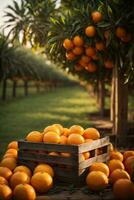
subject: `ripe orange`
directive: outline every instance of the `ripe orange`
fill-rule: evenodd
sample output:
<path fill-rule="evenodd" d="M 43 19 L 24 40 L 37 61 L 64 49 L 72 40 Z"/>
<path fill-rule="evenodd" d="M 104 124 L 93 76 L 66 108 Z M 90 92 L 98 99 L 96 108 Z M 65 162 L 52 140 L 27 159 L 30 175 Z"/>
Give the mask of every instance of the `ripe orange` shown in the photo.
<path fill-rule="evenodd" d="M 14 149 L 18 150 L 18 142 L 17 141 L 13 141 L 9 143 L 7 148 L 10 149 Z"/>
<path fill-rule="evenodd" d="M 134 156 L 131 156 L 129 157 L 125 160 L 124 165 L 126 170 L 130 175 L 131 176 L 134 172 Z"/>
<path fill-rule="evenodd" d="M 116 31 L 115 33 L 118 38 L 120 38 L 120 39 L 125 37 L 126 35 L 126 30 L 122 27 L 118 27 L 117 26 Z"/>
<path fill-rule="evenodd" d="M 130 42 L 132 38 L 131 34 L 126 34 L 126 36 L 122 37 L 121 40 L 126 43 Z"/>
<path fill-rule="evenodd" d="M 53 177 L 54 177 L 54 171 L 53 169 L 50 165 L 46 164 L 42 164 L 44 163 L 37 165 L 35 168 L 33 173 L 36 174 L 34 173 L 41 172 L 46 172 Z"/>
<path fill-rule="evenodd" d="M 12 191 L 9 186 L 3 184 L 1 185 L 0 186 L 0 199 L 3 200 L 11 200 L 12 198 Z"/>
<path fill-rule="evenodd" d="M 74 133 L 77 134 L 83 135 L 84 131 L 83 127 L 78 125 L 74 125 L 69 128 L 70 134 Z"/>
<path fill-rule="evenodd" d="M 90 152 L 88 151 L 89 152 L 84 152 L 83 155 L 85 159 L 85 160 L 90 158 Z"/>
<path fill-rule="evenodd" d="M 60 139 L 61 139 L 60 144 L 67 144 L 67 137 L 63 135 L 62 135 Z"/>
<path fill-rule="evenodd" d="M 60 135 L 61 135 L 61 127 L 58 127 L 58 125 L 50 125 L 52 126 L 48 126 L 44 129 L 44 133 L 50 132 L 53 131 L 51 132 L 55 132 Z"/>
<path fill-rule="evenodd" d="M 86 27 L 85 32 L 85 34 L 89 37 L 94 37 L 96 34 L 96 30 L 94 26 L 90 25 L 91 26 Z"/>
<path fill-rule="evenodd" d="M 123 155 L 124 159 L 124 162 L 128 157 L 133 156 L 134 156 L 134 151 L 130 150 L 132 151 L 125 151 Z"/>
<path fill-rule="evenodd" d="M 78 35 L 73 38 L 73 42 L 75 46 L 79 46 L 79 47 L 84 45 L 84 42 L 82 38 Z"/>
<path fill-rule="evenodd" d="M 121 169 L 117 169 L 113 171 L 110 176 L 110 181 L 113 185 L 117 180 L 122 179 L 126 179 L 130 180 L 130 176 L 129 175 L 125 170 Z"/>
<path fill-rule="evenodd" d="M 38 131 L 33 131 L 31 132 L 26 136 L 26 140 L 32 142 L 42 142 L 43 134 Z"/>
<path fill-rule="evenodd" d="M 123 159 L 123 155 L 118 151 L 113 151 L 111 152 L 110 153 L 110 160 L 115 159 L 120 160 L 122 163 Z"/>
<path fill-rule="evenodd" d="M 69 50 L 73 48 L 74 47 L 73 43 L 70 39 L 66 38 L 63 43 L 63 47 L 67 50 Z"/>
<path fill-rule="evenodd" d="M 63 128 L 63 135 L 67 137 L 69 135 L 70 131 L 68 128 Z"/>
<path fill-rule="evenodd" d="M 89 139 L 96 140 L 100 138 L 100 134 L 98 130 L 94 128 L 87 128 L 84 132 L 83 136 L 85 139 Z"/>
<path fill-rule="evenodd" d="M 6 158 L 12 158 L 16 159 L 17 157 L 17 155 L 14 155 L 10 153 L 6 153 L 3 157 L 3 159 Z"/>
<path fill-rule="evenodd" d="M 105 44 L 102 42 L 96 42 L 95 47 L 98 51 L 101 51 L 105 49 Z"/>
<path fill-rule="evenodd" d="M 15 149 L 11 149 L 11 148 L 7 150 L 6 153 L 6 154 L 10 154 L 14 156 L 16 159 L 18 155 L 18 151 Z"/>
<path fill-rule="evenodd" d="M 75 68 L 75 71 L 81 71 L 83 69 L 82 65 L 78 64 L 76 64 L 74 68 Z"/>
<path fill-rule="evenodd" d="M 97 162 L 93 163 L 89 168 L 90 173 L 92 171 L 100 171 L 104 173 L 108 178 L 109 174 L 109 169 L 107 165 L 103 163 L 99 162 L 98 163 Z"/>
<path fill-rule="evenodd" d="M 30 178 L 32 176 L 32 172 L 31 171 L 27 166 L 21 165 L 19 166 L 18 166 L 14 169 L 13 173 L 14 171 L 14 173 L 19 171 L 20 172 L 25 172 Z"/>
<path fill-rule="evenodd" d="M 48 143 L 60 143 L 61 140 L 59 134 L 55 132 L 50 131 L 46 133 L 45 133 L 43 138 L 43 142 Z"/>
<path fill-rule="evenodd" d="M 87 47 L 85 52 L 87 56 L 93 57 L 92 56 L 96 55 L 96 51 L 94 47 Z"/>
<path fill-rule="evenodd" d="M 59 156 L 59 153 L 55 152 L 51 152 L 47 154 L 50 154 L 48 155 L 55 156 Z"/>
<path fill-rule="evenodd" d="M 98 22 L 102 21 L 103 17 L 102 13 L 99 12 L 99 11 L 95 11 L 91 13 L 92 19 L 95 23 L 100 23 Z"/>
<path fill-rule="evenodd" d="M 8 182 L 4 177 L 0 176 L 0 185 L 1 185 L 3 184 L 8 185 Z"/>
<path fill-rule="evenodd" d="M 52 127 L 54 126 L 55 128 L 55 126 L 60 130 L 60 134 L 62 134 L 64 129 L 62 125 L 60 124 L 53 124 Z"/>
<path fill-rule="evenodd" d="M 111 174 L 115 169 L 123 169 L 124 170 L 125 169 L 123 164 L 120 160 L 114 159 L 112 161 L 111 159 L 108 163 L 108 166 Z"/>
<path fill-rule="evenodd" d="M 103 172 L 99 171 L 94 171 L 90 172 L 86 178 L 86 182 L 89 188 L 90 189 L 94 191 L 99 191 L 107 187 L 108 183 L 108 179 L 107 177 Z"/>
<path fill-rule="evenodd" d="M 66 53 L 66 59 L 70 61 L 74 60 L 76 58 L 75 54 L 71 51 L 67 52 Z"/>
<path fill-rule="evenodd" d="M 68 153 L 64 152 L 66 153 L 61 153 L 61 156 L 66 157 L 70 157 L 71 155 L 72 154 Z"/>
<path fill-rule="evenodd" d="M 90 60 L 91 62 L 91 58 L 89 56 L 83 55 L 82 55 L 80 60 L 84 63 L 87 64 Z"/>
<path fill-rule="evenodd" d="M 120 179 L 116 181 L 113 187 L 113 191 L 114 195 L 117 199 L 122 200 L 131 199 L 129 198 L 131 195 L 132 182 L 130 180 L 126 179 Z"/>
<path fill-rule="evenodd" d="M 12 172 L 9 168 L 5 167 L 0 167 L 0 176 L 1 176 L 8 180 L 12 175 Z"/>
<path fill-rule="evenodd" d="M 80 144 L 84 143 L 84 137 L 82 135 L 73 133 L 74 134 L 69 135 L 68 139 L 67 140 L 67 144 L 73 145 L 74 144 Z"/>
<path fill-rule="evenodd" d="M 35 200 L 36 198 L 36 193 L 34 189 L 31 185 L 24 183 L 26 184 L 20 184 L 16 186 L 13 192 L 13 193 L 15 200 Z"/>
<path fill-rule="evenodd" d="M 76 48 L 75 46 L 73 50 L 72 50 L 75 55 L 81 55 L 83 52 L 83 48 L 81 47 L 76 46 Z"/>
<path fill-rule="evenodd" d="M 112 69 L 114 66 L 113 62 L 111 60 L 107 59 L 104 61 L 104 64 L 105 68 L 110 69 Z"/>
<path fill-rule="evenodd" d="M 5 158 L 1 161 L 0 166 L 9 168 L 11 171 L 15 169 L 16 165 L 16 159 L 14 158 Z"/>
<path fill-rule="evenodd" d="M 42 193 L 46 192 L 51 188 L 53 184 L 53 180 L 52 178 L 48 173 L 44 172 L 38 172 L 34 174 L 31 179 L 31 184 L 35 189 L 37 192 Z"/>
<path fill-rule="evenodd" d="M 24 172 L 16 171 L 18 172 L 16 172 L 11 176 L 10 180 L 10 184 L 11 188 L 13 188 L 14 189 L 17 185 L 26 183 L 30 183 L 30 177 Z"/>
<path fill-rule="evenodd" d="M 87 64 L 87 63 L 84 62 L 80 59 L 78 62 L 79 65 L 83 67 L 82 68 L 84 67 L 85 68 Z"/>
<path fill-rule="evenodd" d="M 97 68 L 96 64 L 91 62 L 87 64 L 86 68 L 89 72 L 94 73 L 92 72 L 96 72 Z"/>

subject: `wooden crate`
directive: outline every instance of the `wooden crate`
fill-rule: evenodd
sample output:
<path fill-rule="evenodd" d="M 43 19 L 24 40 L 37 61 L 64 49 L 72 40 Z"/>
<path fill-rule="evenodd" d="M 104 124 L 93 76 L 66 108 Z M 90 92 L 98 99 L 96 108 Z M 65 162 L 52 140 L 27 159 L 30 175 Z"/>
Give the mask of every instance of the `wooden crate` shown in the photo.
<path fill-rule="evenodd" d="M 96 140 L 91 143 L 86 143 L 79 145 L 69 145 L 41 143 L 30 142 L 21 140 L 22 141 L 18 141 L 19 148 L 18 157 L 18 164 L 24 164 L 31 168 L 32 169 L 39 163 L 47 163 L 52 165 L 55 171 L 55 174 L 56 180 L 62 181 L 62 182 L 78 184 L 84 180 L 86 175 L 87 175 L 88 167 L 94 162 L 106 162 L 109 158 L 109 144 L 110 144 L 108 136 L 104 137 L 104 138 Z M 71 153 L 70 157 L 56 156 L 48 155 L 48 152 L 58 152 Z M 91 156 L 89 159 L 82 161 L 81 158 L 81 154 L 88 151 L 90 151 Z M 101 155 L 98 155 L 98 149 L 101 148 Z"/>

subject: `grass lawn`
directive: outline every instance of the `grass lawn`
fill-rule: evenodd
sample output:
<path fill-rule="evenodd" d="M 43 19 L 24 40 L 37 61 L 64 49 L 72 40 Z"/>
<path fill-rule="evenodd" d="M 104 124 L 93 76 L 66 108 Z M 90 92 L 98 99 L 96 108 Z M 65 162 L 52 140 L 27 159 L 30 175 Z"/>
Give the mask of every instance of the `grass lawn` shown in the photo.
<path fill-rule="evenodd" d="M 91 125 L 86 113 L 97 111 L 96 104 L 96 100 L 89 97 L 88 93 L 82 88 L 78 87 L 74 87 L 70 88 L 68 87 L 66 88 L 61 88 L 47 92 L 45 92 L 38 94 L 30 94 L 27 98 L 23 97 L 5 101 L 6 102 L 0 102 L 0 156 L 5 150 L 6 146 L 8 142 L 14 140 L 24 138 L 30 131 L 35 130 L 39 130 L 41 131 L 47 126 L 54 123 L 60 123 L 66 127 L 68 127 L 74 124 L 79 124 L 86 128 Z M 20 95 L 24 92 L 19 91 Z"/>

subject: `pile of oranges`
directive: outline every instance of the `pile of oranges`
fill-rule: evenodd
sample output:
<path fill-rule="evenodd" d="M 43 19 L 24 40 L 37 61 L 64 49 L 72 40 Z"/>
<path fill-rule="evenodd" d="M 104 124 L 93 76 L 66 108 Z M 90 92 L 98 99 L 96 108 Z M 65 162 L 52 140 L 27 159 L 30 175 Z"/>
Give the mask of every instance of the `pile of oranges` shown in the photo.
<path fill-rule="evenodd" d="M 80 71 L 83 69 L 87 70 L 87 71 L 92 73 L 97 71 L 98 67 L 98 63 L 97 62 L 95 62 L 100 60 L 102 63 L 102 55 L 100 58 L 100 53 L 102 53 L 103 57 L 103 63 L 104 67 L 108 69 L 112 69 L 114 66 L 114 64 L 110 57 L 109 59 L 107 46 L 106 44 L 110 37 L 110 31 L 112 30 L 104 30 L 103 33 L 103 39 L 100 40 L 98 36 L 98 32 L 96 25 L 101 22 L 103 21 L 103 15 L 101 12 L 97 11 L 93 11 L 91 14 L 92 23 L 85 28 L 84 27 L 83 34 L 81 35 L 77 35 L 71 38 L 65 38 L 63 42 L 63 47 L 65 48 L 66 52 L 66 60 L 69 61 L 73 61 L 75 64 L 75 69 L 76 71 Z M 115 32 L 115 37 L 121 41 L 125 43 L 127 43 L 132 40 L 131 39 L 131 34 L 127 32 L 125 28 L 118 26 L 120 27 L 116 27 Z M 92 40 L 92 42 L 87 42 L 87 40 Z M 90 44 L 88 43 L 92 43 L 92 45 Z"/>
<path fill-rule="evenodd" d="M 54 170 L 52 166 L 46 163 L 38 163 L 33 170 L 24 165 L 17 165 L 18 147 L 18 141 L 13 141 L 7 145 L 7 149 L 0 163 L 0 199 L 7 200 L 13 199 L 18 200 L 35 200 L 37 195 L 42 194 L 48 191 L 53 187 L 53 181 L 55 174 Z M 118 152 L 120 151 L 114 150 L 111 145 L 110 158 L 108 164 L 97 162 L 93 163 L 89 168 L 89 172 L 86 178 L 86 183 L 90 190 L 97 192 L 102 190 L 106 188 L 110 183 L 113 187 L 113 193 L 117 199 L 127 199 L 129 196 L 132 200 L 134 197 L 134 185 L 131 179 L 133 175 L 134 151 L 126 151 L 123 153 Z M 100 134 L 97 129 L 93 128 L 88 128 L 84 130 L 84 128 L 78 125 L 74 125 L 69 128 L 65 128 L 60 124 L 54 124 L 47 127 L 42 131 L 44 132 L 34 131 L 30 132 L 25 138 L 27 141 L 36 142 L 52 143 L 68 145 L 78 144 L 82 144 L 86 142 L 91 143 L 95 140 L 100 138 Z M 68 153 L 64 153 L 50 152 L 49 155 L 59 155 L 67 157 L 70 155 Z M 86 152 L 82 154 L 84 160 L 90 158 L 90 152 Z"/>

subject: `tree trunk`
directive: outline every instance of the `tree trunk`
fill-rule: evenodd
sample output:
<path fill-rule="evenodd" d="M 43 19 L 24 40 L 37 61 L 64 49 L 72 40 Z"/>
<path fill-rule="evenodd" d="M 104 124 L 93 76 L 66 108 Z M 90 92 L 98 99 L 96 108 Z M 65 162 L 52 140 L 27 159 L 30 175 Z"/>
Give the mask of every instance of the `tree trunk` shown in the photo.
<path fill-rule="evenodd" d="M 16 93 L 17 81 L 13 81 L 13 87 L 12 96 L 13 98 L 16 97 Z"/>
<path fill-rule="evenodd" d="M 3 81 L 2 94 L 2 100 L 6 100 L 6 96 L 7 86 L 7 79 L 5 77 Z"/>
<path fill-rule="evenodd" d="M 101 118 L 102 117 L 104 117 L 105 105 L 105 85 L 103 80 L 99 80 L 98 87 L 99 97 L 98 101 L 99 99 L 98 105 L 99 103 L 99 109 Z"/>
<path fill-rule="evenodd" d="M 113 133 L 117 135 L 121 138 L 125 137 L 127 134 L 128 128 L 127 124 L 128 112 L 128 85 L 126 84 L 124 84 L 124 76 L 119 72 L 117 67 L 116 66 L 114 74 L 115 78 L 114 84 L 115 86 L 115 111 L 113 121 Z"/>
<path fill-rule="evenodd" d="M 28 81 L 24 81 L 24 95 L 27 96 L 28 96 Z"/>

